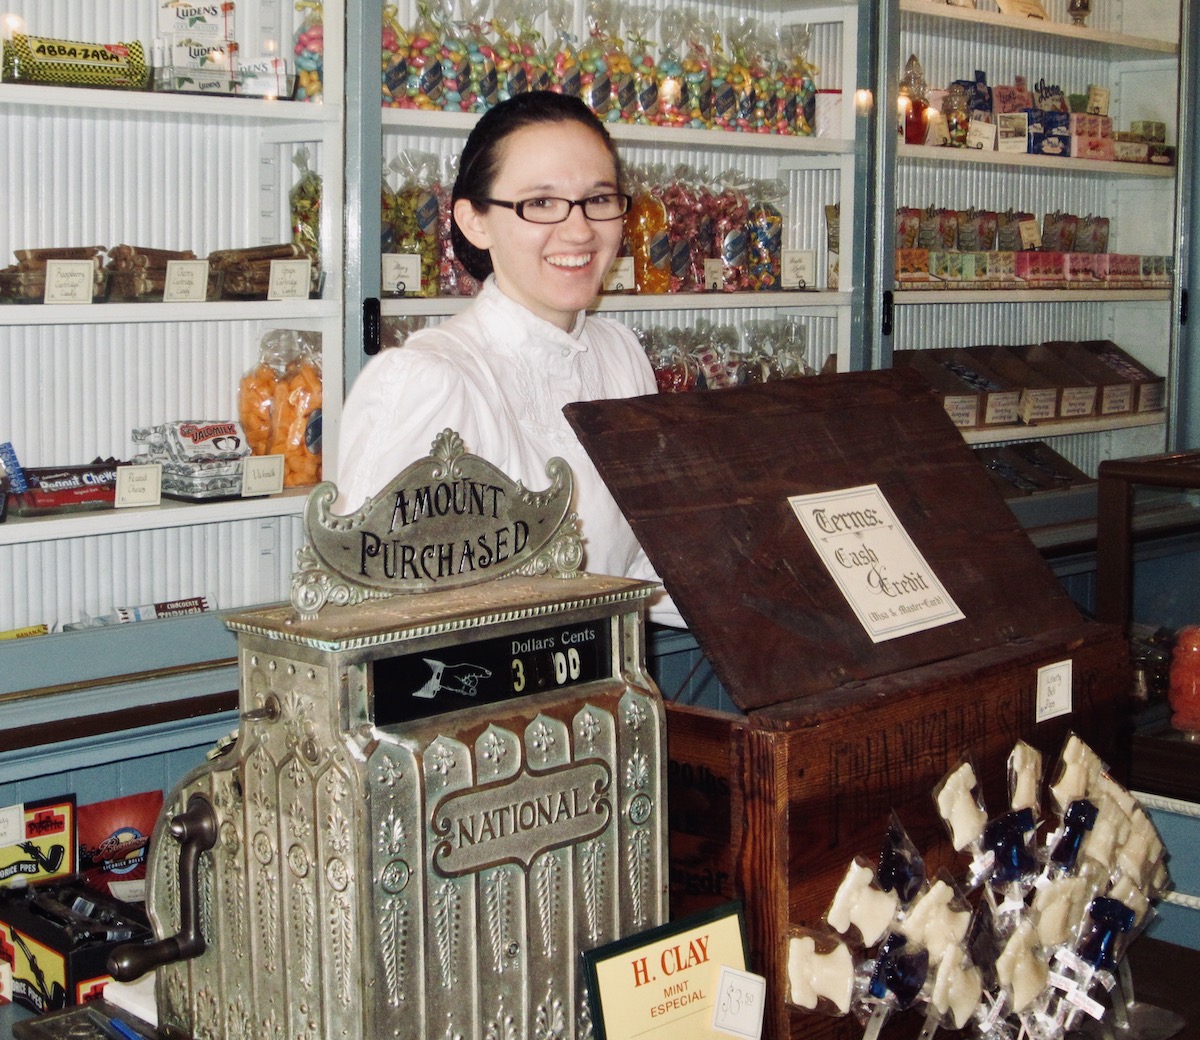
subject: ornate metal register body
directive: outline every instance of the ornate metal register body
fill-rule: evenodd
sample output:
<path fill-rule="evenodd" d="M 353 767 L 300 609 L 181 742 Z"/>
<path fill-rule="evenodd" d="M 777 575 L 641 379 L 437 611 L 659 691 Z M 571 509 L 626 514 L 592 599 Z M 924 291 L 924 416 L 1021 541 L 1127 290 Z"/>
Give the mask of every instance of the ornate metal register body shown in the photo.
<path fill-rule="evenodd" d="M 156 963 L 160 1025 L 196 1038 L 409 1038 L 413 1040 L 587 1037 L 591 1032 L 578 951 L 661 922 L 666 914 L 664 720 L 661 699 L 644 671 L 643 603 L 653 585 L 586 574 L 567 579 L 529 573 L 456 589 L 328 607 L 315 619 L 287 606 L 240 614 L 228 622 L 239 633 L 241 723 L 236 737 L 175 789 L 153 841 L 148 907 L 160 938 L 152 947 L 125 947 L 119 975 L 136 976 Z"/>

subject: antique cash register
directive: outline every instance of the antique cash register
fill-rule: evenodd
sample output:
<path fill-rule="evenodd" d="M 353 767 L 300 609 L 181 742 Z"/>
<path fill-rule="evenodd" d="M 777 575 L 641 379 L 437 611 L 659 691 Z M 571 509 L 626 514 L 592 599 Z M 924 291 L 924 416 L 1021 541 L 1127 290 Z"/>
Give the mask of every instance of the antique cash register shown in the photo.
<path fill-rule="evenodd" d="M 310 496 L 291 604 L 238 614 L 227 621 L 240 638 L 240 723 L 236 734 L 172 792 L 153 840 L 148 905 L 158 938 L 150 945 L 122 947 L 110 967 L 126 980 L 155 969 L 160 1026 L 170 1035 L 212 1038 L 560 1038 L 591 1034 L 579 951 L 663 922 L 666 903 L 664 716 L 660 696 L 644 670 L 644 605 L 651 583 L 577 573 L 583 551 L 570 505 L 573 478 L 561 459 L 547 465 L 548 489 L 533 493 L 473 455 L 447 430 L 431 451 L 350 517 L 333 514 L 334 486 L 322 483 Z"/>

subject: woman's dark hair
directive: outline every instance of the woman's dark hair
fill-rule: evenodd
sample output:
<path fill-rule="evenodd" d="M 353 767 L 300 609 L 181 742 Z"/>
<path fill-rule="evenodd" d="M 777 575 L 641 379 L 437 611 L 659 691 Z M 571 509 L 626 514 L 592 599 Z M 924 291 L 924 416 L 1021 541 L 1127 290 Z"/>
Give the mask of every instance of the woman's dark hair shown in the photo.
<path fill-rule="evenodd" d="M 620 158 L 605 126 L 580 99 L 550 91 L 536 91 L 515 96 L 488 110 L 479 120 L 469 135 L 459 160 L 458 171 L 452 194 L 452 205 L 460 199 L 471 200 L 477 210 L 486 210 L 487 204 L 473 201 L 490 196 L 499 165 L 500 146 L 507 137 L 528 126 L 574 122 L 593 130 L 603 142 L 613 157 L 619 185 L 621 173 Z M 469 243 L 452 216 L 450 232 L 454 255 L 473 277 L 483 281 L 493 269 L 489 253 Z"/>

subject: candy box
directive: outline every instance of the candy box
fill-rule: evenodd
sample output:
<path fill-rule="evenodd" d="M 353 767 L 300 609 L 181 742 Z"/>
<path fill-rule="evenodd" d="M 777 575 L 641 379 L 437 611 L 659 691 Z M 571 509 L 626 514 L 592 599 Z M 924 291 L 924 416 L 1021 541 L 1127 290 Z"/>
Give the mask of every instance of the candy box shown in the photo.
<path fill-rule="evenodd" d="M 108 955 L 118 946 L 150 936 L 147 918 L 141 907 L 104 897 L 76 882 L 48 884 L 0 894 L 0 949 L 12 961 L 14 1002 L 39 1013 L 96 1000 L 112 977 L 107 968 Z"/>
<path fill-rule="evenodd" d="M 0 822 L 0 889 L 21 884 L 37 884 L 69 876 L 74 872 L 76 864 L 76 802 L 74 794 L 25 802 L 15 811 L 6 812 Z M 10 833 L 4 825 L 16 819 L 20 833 Z"/>
<path fill-rule="evenodd" d="M 25 467 L 24 472 L 28 486 L 28 491 L 9 494 L 9 507 L 15 516 L 31 516 L 114 508 L 116 495 L 117 460 L 97 460 L 91 464 L 59 467 Z"/>
<path fill-rule="evenodd" d="M 1111 137 L 1085 137 L 1072 135 L 1071 140 L 1070 157 L 1098 161 L 1113 161 L 1115 156 L 1114 142 Z"/>
<path fill-rule="evenodd" d="M 1077 252 L 1068 252 L 1063 254 L 1063 271 L 1066 281 L 1074 285 L 1081 283 L 1091 283 L 1102 279 L 1108 265 L 1100 258 L 1106 254 L 1097 254 Z"/>
<path fill-rule="evenodd" d="M 787 1006 L 787 947 L 793 928 L 819 925 L 854 855 L 877 859 L 892 811 L 897 812 L 933 877 L 940 868 L 961 869 L 931 795 L 936 784 L 969 748 L 989 805 L 1005 804 L 1008 754 L 1019 737 L 1055 761 L 1067 731 L 1077 732 L 1111 762 L 1129 691 L 1128 643 L 1117 628 L 1084 621 L 919 373 L 904 367 L 736 387 L 718 394 L 675 394 L 570 405 L 567 415 L 688 623 L 691 636 L 663 660 L 659 680 L 667 706 L 671 917 L 741 899 L 751 962 L 766 979 L 764 1031 L 773 1040 L 860 1040 L 864 1028 L 857 1020 L 803 1014 Z M 802 527 L 792 498 L 877 488 L 964 619 L 892 639 L 872 640 Z M 1038 723 L 1038 670 L 1070 661 L 1068 713 Z M 689 674 L 707 661 L 720 683 L 720 697 L 698 697 Z M 875 529 L 860 526 L 846 541 L 871 547 Z M 853 523 L 832 506 L 826 519 Z"/>
<path fill-rule="evenodd" d="M 1070 153 L 1070 112 L 1046 111 L 1030 108 L 1025 111 L 1028 119 L 1028 150 L 1030 154 L 1064 157 Z"/>
<path fill-rule="evenodd" d="M 1166 126 L 1164 122 L 1156 121 L 1141 120 L 1130 123 L 1130 132 L 1148 143 L 1165 143 L 1166 137 Z"/>
<path fill-rule="evenodd" d="M 81 884 L 105 896 L 135 902 L 144 897 L 147 856 L 151 835 L 163 803 L 162 791 L 149 791 L 79 806 L 77 813 L 78 869 Z"/>
<path fill-rule="evenodd" d="M 1176 147 L 1154 142 L 1148 143 L 1148 162 L 1155 165 L 1164 165 L 1169 166 L 1175 164 L 1176 151 Z"/>
<path fill-rule="evenodd" d="M 1110 284 L 1121 285 L 1140 285 L 1142 278 L 1142 257 L 1135 254 L 1124 254 L 1108 253 L 1107 258 L 1107 279 Z"/>
<path fill-rule="evenodd" d="M 920 350 L 896 351 L 893 357 L 893 366 L 898 367 L 907 367 L 916 371 L 929 386 L 956 427 L 963 429 L 976 429 L 980 424 L 981 403 L 979 390 L 971 386 L 932 357 L 932 352 Z"/>
<path fill-rule="evenodd" d="M 1133 382 L 1098 359 L 1095 354 L 1074 341 L 1053 341 L 1042 344 L 1044 348 L 1052 353 L 1098 388 L 1097 415 L 1108 416 L 1127 414 L 1133 411 L 1135 394 Z"/>
<path fill-rule="evenodd" d="M 1004 498 L 1015 498 L 1093 484 L 1095 481 L 1041 441 L 1026 441 L 1002 446 L 975 449 L 975 454 L 984 467 Z"/>
<path fill-rule="evenodd" d="M 1113 139 L 1113 157 L 1114 161 L 1131 162 L 1147 162 L 1149 158 L 1149 146 L 1145 141 L 1133 140 L 1118 136 Z"/>
<path fill-rule="evenodd" d="M 1011 385 L 1020 388 L 1018 414 L 1021 421 L 1029 425 L 1056 420 L 1059 416 L 1059 388 L 1056 381 L 1028 364 L 1019 348 L 1004 346 L 972 347 L 972 353 L 978 355 L 988 367 Z"/>
<path fill-rule="evenodd" d="M 980 403 L 979 427 L 984 428 L 1016 424 L 1019 420 L 1019 403 L 1021 389 L 987 366 L 982 352 L 969 348 L 950 348 L 931 352 L 941 365 L 956 374 L 979 392 L 981 398 Z"/>
<path fill-rule="evenodd" d="M 929 250 L 921 248 L 897 249 L 895 255 L 895 275 L 898 282 L 929 281 L 931 277 L 930 273 L 931 255 Z"/>
<path fill-rule="evenodd" d="M 1079 350 L 1085 351 L 1132 384 L 1134 389 L 1133 412 L 1138 413 L 1162 410 L 1165 406 L 1165 379 L 1151 371 L 1110 340 L 1081 341 L 1076 345 Z"/>
<path fill-rule="evenodd" d="M 1076 419 L 1089 418 L 1097 412 L 1098 387 L 1076 369 L 1062 361 L 1058 355 L 1040 343 L 1022 348 L 1021 353 L 1024 361 L 1052 381 L 1057 386 L 1059 397 L 1058 416 L 1063 419 Z"/>
<path fill-rule="evenodd" d="M 1061 286 L 1065 281 L 1065 253 L 1057 251 L 1025 250 L 1014 254 L 1015 276 L 1031 283 L 1031 287 L 1047 288 Z"/>
<path fill-rule="evenodd" d="M 214 41 L 232 40 L 236 38 L 235 3 L 230 0 L 162 0 L 158 12 L 158 36 L 203 39 Z"/>

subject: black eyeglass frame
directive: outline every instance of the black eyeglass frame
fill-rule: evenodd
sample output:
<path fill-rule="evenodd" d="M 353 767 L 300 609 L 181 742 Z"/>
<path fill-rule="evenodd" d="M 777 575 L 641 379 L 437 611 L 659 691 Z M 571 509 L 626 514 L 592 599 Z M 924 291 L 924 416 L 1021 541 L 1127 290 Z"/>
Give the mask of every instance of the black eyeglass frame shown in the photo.
<path fill-rule="evenodd" d="M 603 222 L 620 219 L 631 210 L 633 199 L 630 194 L 618 192 L 601 192 L 596 195 L 574 200 L 552 196 L 544 196 L 518 201 L 509 201 L 483 197 L 470 199 L 477 204 L 495 205 L 513 210 L 518 218 L 534 224 L 550 225 L 566 222 L 570 217 L 572 210 L 578 205 L 588 221 Z M 567 213 L 560 219 L 551 221 L 537 220 L 526 216 L 524 210 L 527 205 L 548 200 L 560 201 L 568 203 Z M 624 208 L 621 213 L 611 217 L 593 217 L 588 214 L 586 204 L 597 198 L 619 198 L 624 200 Z"/>

